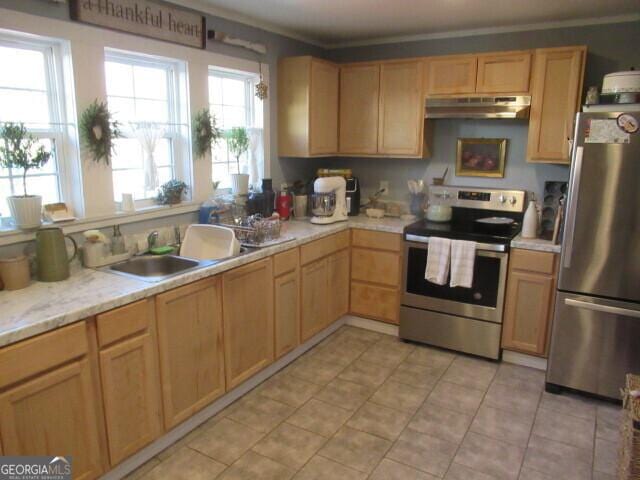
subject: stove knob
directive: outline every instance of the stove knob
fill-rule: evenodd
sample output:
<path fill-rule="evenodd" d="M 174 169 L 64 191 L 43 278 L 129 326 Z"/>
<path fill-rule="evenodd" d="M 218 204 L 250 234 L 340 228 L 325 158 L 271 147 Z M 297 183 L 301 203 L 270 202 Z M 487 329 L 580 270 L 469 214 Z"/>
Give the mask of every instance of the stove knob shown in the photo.
<path fill-rule="evenodd" d="M 498 201 L 502 204 L 504 204 L 506 200 L 506 197 L 504 195 L 500 195 L 498 198 Z"/>
<path fill-rule="evenodd" d="M 510 197 L 509 202 L 511 205 L 515 205 L 517 201 L 517 200 L 515 196 L 511 196 L 513 197 Z"/>

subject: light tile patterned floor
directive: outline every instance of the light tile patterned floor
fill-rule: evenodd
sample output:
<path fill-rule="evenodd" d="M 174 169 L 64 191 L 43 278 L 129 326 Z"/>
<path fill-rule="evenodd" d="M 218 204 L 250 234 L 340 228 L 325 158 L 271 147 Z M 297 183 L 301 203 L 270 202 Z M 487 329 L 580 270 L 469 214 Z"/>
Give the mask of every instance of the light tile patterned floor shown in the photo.
<path fill-rule="evenodd" d="M 352 327 L 343 327 L 326 340 L 133 473 L 129 478 L 154 479 L 311 479 L 444 480 L 614 480 L 620 407 L 566 394 L 557 396 L 543 392 L 544 374 L 539 371 L 504 363 L 500 364 L 432 348 L 404 343 L 392 337 Z"/>

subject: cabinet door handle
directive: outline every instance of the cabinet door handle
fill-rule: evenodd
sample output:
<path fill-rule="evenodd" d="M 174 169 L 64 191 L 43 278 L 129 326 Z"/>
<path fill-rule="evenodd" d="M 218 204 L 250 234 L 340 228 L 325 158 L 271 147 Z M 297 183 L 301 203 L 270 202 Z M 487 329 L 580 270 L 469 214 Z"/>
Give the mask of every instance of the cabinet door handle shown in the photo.
<path fill-rule="evenodd" d="M 636 318 L 640 318 L 640 311 L 611 306 L 566 298 L 564 301 L 565 305 L 573 307 L 617 315 Z"/>

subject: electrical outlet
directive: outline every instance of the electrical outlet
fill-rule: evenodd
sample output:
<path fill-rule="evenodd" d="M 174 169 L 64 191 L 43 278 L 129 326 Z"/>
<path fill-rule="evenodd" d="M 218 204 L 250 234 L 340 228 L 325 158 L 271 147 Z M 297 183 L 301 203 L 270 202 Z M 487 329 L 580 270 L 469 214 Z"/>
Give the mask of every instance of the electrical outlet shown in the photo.
<path fill-rule="evenodd" d="M 389 181 L 385 180 L 381 180 L 379 185 L 379 189 L 381 190 L 384 189 L 384 192 L 380 195 L 385 196 L 389 196 Z"/>

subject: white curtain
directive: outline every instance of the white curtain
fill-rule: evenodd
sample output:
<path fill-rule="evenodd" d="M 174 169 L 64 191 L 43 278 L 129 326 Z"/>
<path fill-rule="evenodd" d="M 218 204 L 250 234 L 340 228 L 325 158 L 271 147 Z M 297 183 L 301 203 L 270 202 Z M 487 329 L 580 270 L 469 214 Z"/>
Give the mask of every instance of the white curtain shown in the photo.
<path fill-rule="evenodd" d="M 157 168 L 153 155 L 158 141 L 164 134 L 164 130 L 158 124 L 146 122 L 131 124 L 134 134 L 142 146 L 144 154 L 143 160 L 144 182 L 145 191 L 152 191 L 157 189 L 159 185 L 158 179 Z"/>
<path fill-rule="evenodd" d="M 249 143 L 248 162 L 249 184 L 259 188 L 264 172 L 264 150 L 263 129 L 259 128 L 248 128 Z"/>

